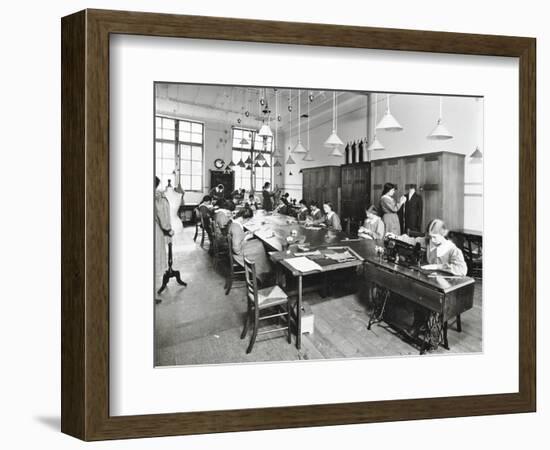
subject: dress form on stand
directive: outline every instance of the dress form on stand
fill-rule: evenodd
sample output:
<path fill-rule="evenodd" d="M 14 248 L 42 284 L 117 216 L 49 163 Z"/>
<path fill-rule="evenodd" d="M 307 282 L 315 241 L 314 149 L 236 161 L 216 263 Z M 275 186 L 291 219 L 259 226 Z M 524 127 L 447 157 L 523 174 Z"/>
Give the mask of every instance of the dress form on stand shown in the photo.
<path fill-rule="evenodd" d="M 170 217 L 172 228 L 175 234 L 181 233 L 183 230 L 183 225 L 181 220 L 178 215 L 178 211 L 180 206 L 182 202 L 183 194 L 174 189 L 171 184 L 171 180 L 169 178 L 168 184 L 164 193 L 169 202 L 170 208 Z"/>

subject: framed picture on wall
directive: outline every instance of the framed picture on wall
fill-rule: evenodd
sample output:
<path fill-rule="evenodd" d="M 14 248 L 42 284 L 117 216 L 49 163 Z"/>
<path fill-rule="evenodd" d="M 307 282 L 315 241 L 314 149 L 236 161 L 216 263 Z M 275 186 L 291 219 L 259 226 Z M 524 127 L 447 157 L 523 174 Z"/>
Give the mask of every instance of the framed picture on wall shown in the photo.
<path fill-rule="evenodd" d="M 85 440 L 172 435 L 535 411 L 535 39 L 526 38 L 94 10 L 85 10 L 62 19 L 62 431 Z M 505 178 L 508 211 L 498 208 Z"/>

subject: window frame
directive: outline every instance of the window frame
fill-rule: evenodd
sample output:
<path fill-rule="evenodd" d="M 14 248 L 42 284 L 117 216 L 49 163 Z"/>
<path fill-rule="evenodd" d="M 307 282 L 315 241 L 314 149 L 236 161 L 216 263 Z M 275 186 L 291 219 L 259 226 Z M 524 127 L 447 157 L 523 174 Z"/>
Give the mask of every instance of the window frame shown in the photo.
<path fill-rule="evenodd" d="M 200 121 L 164 115 L 155 114 L 155 174 L 157 171 L 157 167 L 156 163 L 158 158 L 156 151 L 156 147 L 157 143 L 168 144 L 173 144 L 174 148 L 174 171 L 177 172 L 173 175 L 175 187 L 179 184 L 185 192 L 196 192 L 200 193 L 204 192 L 205 164 L 205 135 L 206 123 Z M 200 147 L 201 154 L 200 165 L 201 163 L 200 178 L 200 189 L 192 189 L 193 183 L 193 177 L 198 176 L 191 170 L 189 174 L 183 174 L 183 163 L 181 149 L 182 145 L 190 146 L 192 152 L 193 147 Z M 182 122 L 190 123 L 191 131 L 193 124 L 200 124 L 202 129 L 201 136 L 202 143 L 188 141 L 180 140 L 180 126 Z M 157 126 L 156 122 L 157 118 L 175 120 L 174 131 L 174 140 L 159 138 L 157 135 Z M 185 189 L 184 177 L 189 177 L 189 189 Z M 198 162 L 192 159 L 185 159 L 185 161 L 189 161 L 192 167 L 193 162 Z"/>
<path fill-rule="evenodd" d="M 266 181 L 273 182 L 273 158 L 272 154 L 273 146 L 273 136 L 270 139 L 269 149 L 256 149 L 255 147 L 258 136 L 258 130 L 254 129 L 236 126 L 232 126 L 232 135 L 231 137 L 232 149 L 231 159 L 234 160 L 234 154 L 237 152 L 241 154 L 241 160 L 246 160 L 242 156 L 248 155 L 248 156 L 253 157 L 254 153 L 262 153 L 268 162 L 269 164 L 269 179 L 261 175 L 262 185 Z M 252 134 L 251 139 L 251 147 L 250 149 L 234 146 L 235 137 L 235 130 L 239 130 L 244 132 L 248 132 Z M 254 175 L 254 180 L 252 180 L 252 176 L 249 177 L 249 183 L 246 189 L 254 192 L 261 191 L 261 187 L 257 189 L 257 174 Z M 243 188 L 237 184 L 245 177 L 237 176 L 237 170 L 234 170 L 235 174 L 235 188 Z M 247 169 L 239 167 L 239 171 Z M 233 162 L 237 164 L 238 160 Z"/>

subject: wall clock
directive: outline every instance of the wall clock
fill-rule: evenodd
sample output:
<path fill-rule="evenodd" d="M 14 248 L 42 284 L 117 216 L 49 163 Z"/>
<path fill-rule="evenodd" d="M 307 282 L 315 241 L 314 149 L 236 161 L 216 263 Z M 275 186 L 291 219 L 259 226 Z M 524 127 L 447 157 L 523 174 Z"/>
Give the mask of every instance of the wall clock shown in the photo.
<path fill-rule="evenodd" d="M 224 160 L 220 158 L 219 158 L 214 161 L 214 166 L 218 169 L 222 169 L 224 166 Z"/>

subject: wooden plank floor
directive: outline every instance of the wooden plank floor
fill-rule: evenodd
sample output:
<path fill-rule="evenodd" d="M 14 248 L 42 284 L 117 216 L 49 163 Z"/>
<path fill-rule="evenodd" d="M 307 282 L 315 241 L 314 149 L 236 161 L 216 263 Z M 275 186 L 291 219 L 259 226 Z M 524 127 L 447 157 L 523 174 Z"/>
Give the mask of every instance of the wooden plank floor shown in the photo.
<path fill-rule="evenodd" d="M 417 355 L 419 350 L 406 342 L 384 323 L 373 326 L 371 330 L 367 330 L 368 319 L 365 302 L 361 295 L 335 291 L 332 296 L 322 298 L 315 292 L 304 295 L 304 301 L 310 304 L 314 315 L 315 327 L 314 333 L 303 335 L 301 350 L 297 350 L 293 342 L 289 346 L 283 333 L 275 333 L 259 337 L 250 356 L 245 353 L 248 341 L 240 338 L 246 307 L 243 287 L 234 287 L 229 295 L 224 295 L 223 287 L 225 280 L 221 271 L 215 271 L 206 249 L 200 247 L 200 239 L 193 243 L 194 227 L 187 227 L 174 238 L 174 268 L 180 270 L 183 280 L 188 283 L 188 287 L 179 287 L 173 280 L 159 298 L 163 301 L 155 306 L 155 364 L 159 366 L 302 360 L 340 358 L 354 358 L 411 355 Z M 440 354 L 482 352 L 482 320 L 481 281 L 477 280 L 475 288 L 474 308 L 462 315 L 463 332 L 459 334 L 454 326 L 449 329 L 450 351 L 440 348 L 433 353 Z"/>

